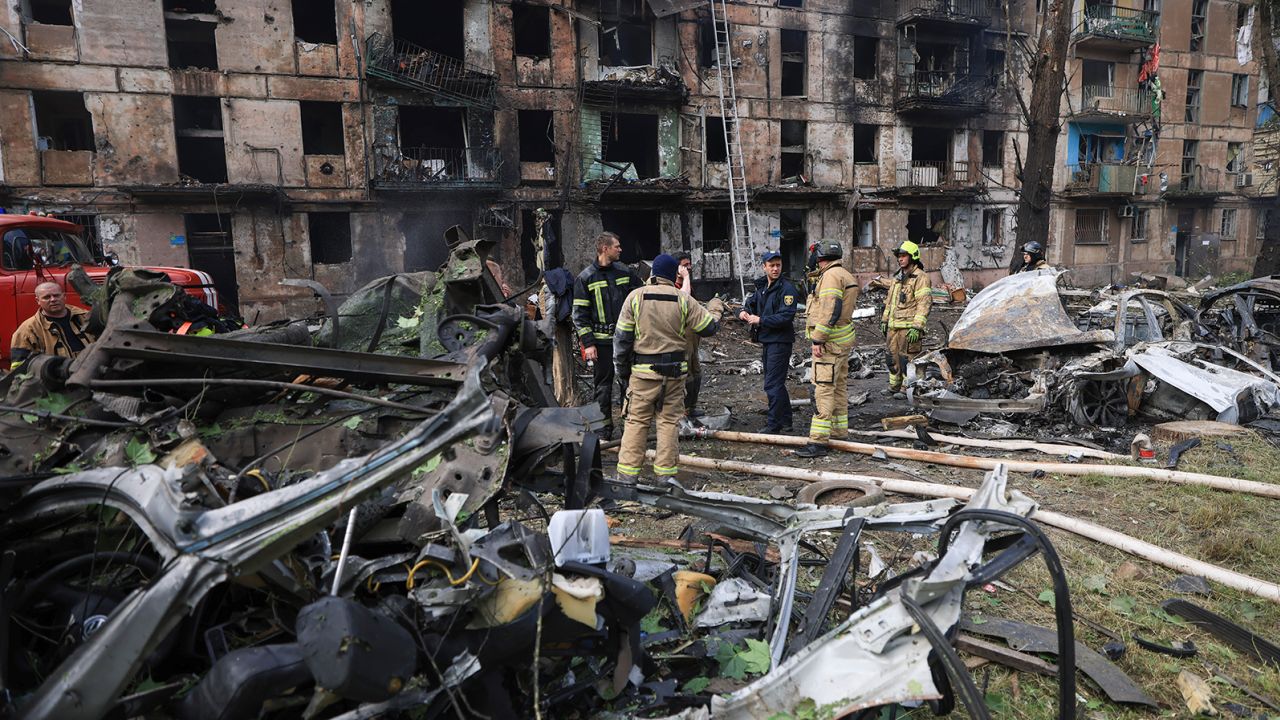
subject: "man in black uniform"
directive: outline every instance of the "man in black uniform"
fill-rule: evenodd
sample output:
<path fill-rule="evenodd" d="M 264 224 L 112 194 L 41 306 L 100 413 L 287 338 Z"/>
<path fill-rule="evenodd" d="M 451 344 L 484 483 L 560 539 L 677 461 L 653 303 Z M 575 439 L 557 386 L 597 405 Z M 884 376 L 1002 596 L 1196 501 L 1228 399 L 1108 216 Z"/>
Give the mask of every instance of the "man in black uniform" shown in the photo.
<path fill-rule="evenodd" d="M 631 291 L 641 286 L 642 282 L 636 273 L 619 261 L 622 251 L 619 236 L 606 230 L 596 238 L 597 260 L 581 272 L 574 283 L 573 318 L 585 361 L 593 362 L 594 398 L 604 415 L 606 423 L 600 434 L 606 441 L 613 436 L 613 387 L 615 380 L 613 349 L 613 337 L 624 300 Z"/>
<path fill-rule="evenodd" d="M 744 310 L 740 312 L 739 318 L 749 324 L 763 347 L 763 373 L 764 387 L 768 401 L 768 419 L 764 433 L 791 433 L 793 423 L 789 395 L 786 388 L 786 380 L 791 358 L 794 335 L 794 319 L 799 301 L 799 291 L 790 280 L 782 276 L 782 261 L 780 253 L 771 251 L 763 255 L 764 276 L 756 280 L 756 290 L 746 301 Z"/>

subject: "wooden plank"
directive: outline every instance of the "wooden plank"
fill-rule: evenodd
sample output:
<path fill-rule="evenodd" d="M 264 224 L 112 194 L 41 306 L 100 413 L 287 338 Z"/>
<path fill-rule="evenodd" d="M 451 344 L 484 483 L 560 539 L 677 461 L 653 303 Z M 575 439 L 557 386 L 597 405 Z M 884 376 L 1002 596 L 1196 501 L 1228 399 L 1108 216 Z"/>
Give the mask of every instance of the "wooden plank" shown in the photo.
<path fill-rule="evenodd" d="M 1020 652 L 1001 645 L 989 642 L 969 635 L 959 634 L 956 640 L 956 648 L 969 654 L 984 658 L 1018 670 L 1050 676 L 1056 676 L 1058 670 L 1057 666 L 1032 655 Z"/>

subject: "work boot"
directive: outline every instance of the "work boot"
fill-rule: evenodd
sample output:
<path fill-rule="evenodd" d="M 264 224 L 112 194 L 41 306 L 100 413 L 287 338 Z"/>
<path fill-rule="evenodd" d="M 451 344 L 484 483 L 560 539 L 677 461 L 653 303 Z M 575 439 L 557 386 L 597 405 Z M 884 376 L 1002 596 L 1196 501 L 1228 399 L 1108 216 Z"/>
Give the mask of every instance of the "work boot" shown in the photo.
<path fill-rule="evenodd" d="M 901 393 L 901 388 L 899 387 L 890 386 L 890 387 L 881 390 L 880 395 L 884 397 L 893 397 L 896 395 Z"/>
<path fill-rule="evenodd" d="M 826 445 L 811 442 L 793 452 L 796 456 L 806 458 L 815 458 L 827 456 L 828 452 Z"/>

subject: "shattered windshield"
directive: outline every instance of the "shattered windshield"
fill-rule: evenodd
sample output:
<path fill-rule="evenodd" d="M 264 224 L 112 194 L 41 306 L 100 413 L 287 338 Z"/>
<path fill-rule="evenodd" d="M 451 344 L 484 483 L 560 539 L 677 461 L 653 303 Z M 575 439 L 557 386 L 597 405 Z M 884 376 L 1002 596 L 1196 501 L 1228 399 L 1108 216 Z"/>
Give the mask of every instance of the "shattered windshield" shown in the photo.
<path fill-rule="evenodd" d="M 4 233 L 3 242 L 3 267 L 9 270 L 33 270 L 37 265 L 54 266 L 63 266 L 77 263 L 84 264 L 94 263 L 93 257 L 80 237 L 74 234 L 43 228 L 30 227 L 12 229 Z"/>

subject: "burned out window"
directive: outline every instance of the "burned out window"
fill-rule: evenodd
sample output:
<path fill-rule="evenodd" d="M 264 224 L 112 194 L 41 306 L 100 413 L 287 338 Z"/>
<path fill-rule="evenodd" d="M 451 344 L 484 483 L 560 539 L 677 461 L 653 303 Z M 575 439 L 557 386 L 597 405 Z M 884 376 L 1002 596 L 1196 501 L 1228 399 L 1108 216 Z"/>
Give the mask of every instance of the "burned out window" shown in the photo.
<path fill-rule="evenodd" d="M 165 28 L 169 67 L 175 69 L 196 69 L 217 70 L 218 66 L 215 30 L 217 24 L 206 19 L 193 17 L 186 13 L 165 13 Z"/>
<path fill-rule="evenodd" d="M 719 63 L 719 48 L 717 38 L 721 42 L 728 42 L 728 27 L 725 21 L 717 21 L 713 23 L 710 18 L 706 17 L 701 20 L 699 24 L 699 66 L 705 68 L 717 67 Z"/>
<path fill-rule="evenodd" d="M 1130 242 L 1135 243 L 1140 243 L 1146 241 L 1150 210 L 1147 208 L 1135 208 L 1132 215 L 1130 225 Z"/>
<path fill-rule="evenodd" d="M 1192 0 L 1191 13 L 1189 50 L 1193 52 L 1203 50 L 1207 24 L 1207 14 L 1208 0 Z"/>
<path fill-rule="evenodd" d="M 726 138 L 726 122 L 722 117 L 708 116 L 706 120 L 705 158 L 706 162 L 716 162 L 720 163 L 728 161 Z"/>
<path fill-rule="evenodd" d="M 1189 122 L 1198 122 L 1201 100 L 1201 85 L 1203 78 L 1203 70 L 1188 70 L 1185 104 L 1185 112 L 1184 121 Z"/>
<path fill-rule="evenodd" d="M 876 232 L 876 209 L 864 208 L 855 209 L 854 228 L 855 234 L 854 241 L 856 247 L 870 248 L 875 246 Z"/>
<path fill-rule="evenodd" d="M 336 10 L 334 0 L 292 0 L 291 4 L 295 38 L 303 42 L 312 43 L 337 44 L 337 29 Z"/>
<path fill-rule="evenodd" d="M 653 114 L 619 113 L 602 113 L 601 131 L 604 150 L 603 160 L 616 165 L 632 164 L 638 177 L 642 180 L 659 176 L 658 147 L 658 116 Z"/>
<path fill-rule="evenodd" d="M 1231 240 L 1236 240 L 1238 228 L 1238 210 L 1235 208 L 1223 208 L 1220 212 L 1219 234 L 1222 240 L 1226 241 Z"/>
<path fill-rule="evenodd" d="M 1006 81 L 1005 75 L 1006 67 L 1006 55 L 1005 51 L 996 49 L 988 49 L 986 52 L 986 64 L 987 76 L 992 86 L 1003 87 Z"/>
<path fill-rule="evenodd" d="M 982 150 L 983 154 L 982 163 L 984 167 L 998 168 L 1003 166 L 1004 156 L 1004 132 L 999 130 L 984 130 L 982 135 L 983 143 Z"/>
<path fill-rule="evenodd" d="M 454 59 L 463 59 L 465 55 L 464 0 L 434 0 L 427 2 L 420 0 L 390 0 L 393 35 L 398 38 L 431 51 Z"/>
<path fill-rule="evenodd" d="M 613 67 L 653 65 L 653 21 L 645 0 L 615 0 L 602 5 L 601 21 L 598 30 L 600 64 Z"/>
<path fill-rule="evenodd" d="M 807 125 L 806 121 L 791 120 L 781 120 L 781 126 L 780 169 L 783 182 L 793 181 L 804 173 L 805 164 Z"/>
<path fill-rule="evenodd" d="M 1074 226 L 1074 236 L 1076 244 L 1107 244 L 1109 240 L 1107 230 L 1107 222 L 1109 210 L 1105 208 L 1087 209 L 1075 209 Z"/>
<path fill-rule="evenodd" d="M 853 64 L 853 77 L 859 79 L 874 80 L 877 76 L 877 60 L 879 39 L 875 37 L 858 35 L 853 37 L 853 49 L 854 53 Z"/>
<path fill-rule="evenodd" d="M 807 31 L 783 29 L 780 32 L 780 42 L 782 59 L 781 96 L 786 97 L 802 97 L 806 95 Z"/>
<path fill-rule="evenodd" d="M 1082 83 L 1087 103 L 1089 98 L 1100 97 L 1111 97 L 1113 93 L 1115 70 L 1115 63 L 1095 60 L 1081 60 Z"/>
<path fill-rule="evenodd" d="M 908 239 L 920 245 L 928 245 L 937 243 L 947 236 L 950 213 L 950 208 L 919 208 L 908 210 L 908 216 L 907 229 Z"/>
<path fill-rule="evenodd" d="M 661 251 L 660 211 L 656 209 L 625 210 L 617 209 L 601 209 L 600 215 L 603 230 L 613 232 L 619 235 L 622 247 L 621 261 L 625 263 L 634 263 L 640 261 L 651 262 Z"/>
<path fill-rule="evenodd" d="M 550 9 L 546 6 L 522 4 L 512 4 L 513 48 L 516 55 L 521 56 L 540 58 L 550 57 L 551 51 Z"/>
<path fill-rule="evenodd" d="M 732 215 L 728 208 L 703 209 L 702 216 L 702 243 L 704 252 L 724 252 L 730 249 L 732 226 Z"/>
<path fill-rule="evenodd" d="M 804 267 L 808 253 L 808 211 L 803 209 L 781 209 L 779 213 L 779 251 L 783 258 L 783 272 L 791 276 L 796 276 L 797 271 Z"/>
<path fill-rule="evenodd" d="M 341 103 L 333 102 L 301 101 L 300 108 L 304 155 L 341 155 L 345 153 L 344 132 Z"/>
<path fill-rule="evenodd" d="M 78 92 L 44 91 L 33 91 L 32 96 L 35 113 L 37 147 L 42 150 L 55 150 L 90 151 L 95 149 L 95 144 L 92 118 L 85 105 L 83 95 Z"/>
<path fill-rule="evenodd" d="M 466 136 L 466 114 L 462 108 L 400 105 L 398 109 L 399 126 L 398 130 L 401 150 L 406 153 L 411 148 L 440 148 L 461 151 L 467 147 Z"/>
<path fill-rule="evenodd" d="M 519 136 L 519 157 L 521 162 L 555 162 L 554 117 L 552 111 L 536 110 L 519 110 L 517 116 Z"/>
<path fill-rule="evenodd" d="M 1229 142 L 1227 145 L 1227 155 L 1226 172 L 1234 174 L 1242 172 L 1244 168 L 1244 144 L 1240 142 Z"/>
<path fill-rule="evenodd" d="M 307 212 L 311 257 L 313 264 L 339 264 L 349 262 L 352 257 L 352 237 L 350 215 L 345 212 Z"/>
<path fill-rule="evenodd" d="M 854 124 L 854 163 L 875 163 L 877 159 L 877 150 L 879 126 L 871 124 Z"/>
<path fill-rule="evenodd" d="M 206 183 L 226 183 L 227 177 L 221 106 L 217 98 L 185 96 L 173 96 L 174 120 L 179 170 L 181 175 Z"/>
<path fill-rule="evenodd" d="M 33 22 L 50 25 L 61 25 L 66 26 L 73 25 L 72 4 L 71 0 L 27 0 L 28 18 Z"/>
<path fill-rule="evenodd" d="M 1188 189 L 1194 186 L 1197 180 L 1196 178 L 1198 159 L 1198 140 L 1183 140 L 1183 149 L 1180 167 L 1183 188 Z"/>

